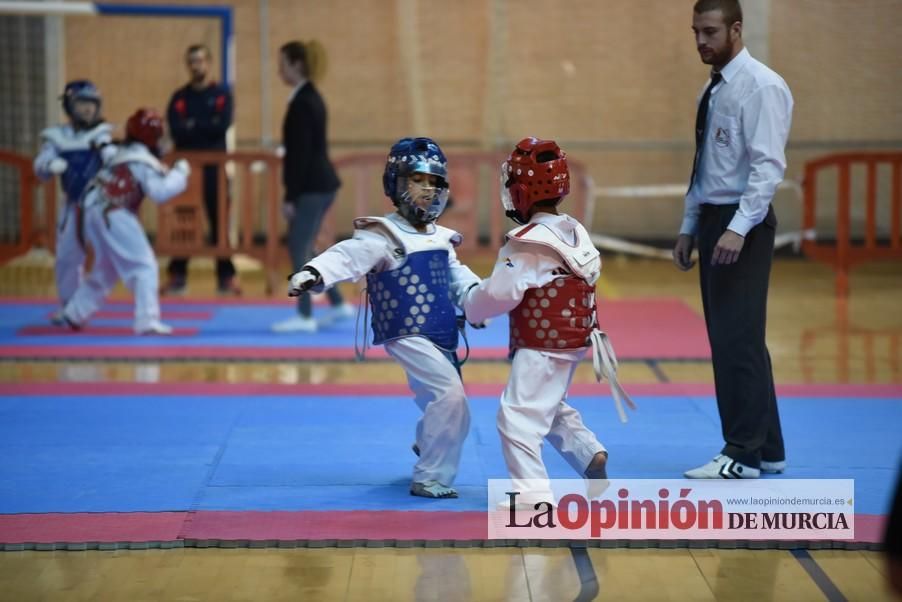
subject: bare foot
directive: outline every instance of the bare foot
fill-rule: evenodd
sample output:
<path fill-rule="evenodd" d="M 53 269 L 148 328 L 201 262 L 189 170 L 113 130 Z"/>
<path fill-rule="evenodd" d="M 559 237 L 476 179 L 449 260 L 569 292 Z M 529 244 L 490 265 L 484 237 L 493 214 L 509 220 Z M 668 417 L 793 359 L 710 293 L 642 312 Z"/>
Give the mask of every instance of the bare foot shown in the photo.
<path fill-rule="evenodd" d="M 607 479 L 606 466 L 609 452 L 603 451 L 596 453 L 584 474 L 588 479 Z"/>

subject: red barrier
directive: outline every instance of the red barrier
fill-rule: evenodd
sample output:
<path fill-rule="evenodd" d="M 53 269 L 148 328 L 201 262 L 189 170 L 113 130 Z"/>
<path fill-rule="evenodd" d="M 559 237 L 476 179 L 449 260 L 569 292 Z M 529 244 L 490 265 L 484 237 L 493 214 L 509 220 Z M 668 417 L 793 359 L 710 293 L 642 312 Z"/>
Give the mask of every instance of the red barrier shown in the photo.
<path fill-rule="evenodd" d="M 818 201 L 818 177 L 828 170 L 836 170 L 837 180 L 836 236 L 834 241 L 804 240 L 802 246 L 803 251 L 808 257 L 832 265 L 836 273 L 835 291 L 838 297 L 847 297 L 849 289 L 849 269 L 855 265 L 866 261 L 902 258 L 902 152 L 859 152 L 829 155 L 809 162 L 805 165 L 803 230 L 816 228 Z M 857 167 L 865 168 L 865 213 L 863 242 L 853 241 L 852 224 L 853 199 L 852 194 L 852 170 Z M 891 171 L 891 183 L 889 192 L 890 214 L 889 237 L 884 241 L 878 240 L 877 222 L 878 186 L 877 170 L 881 166 L 888 166 Z"/>
<path fill-rule="evenodd" d="M 37 246 L 53 249 L 55 245 L 56 221 L 56 185 L 54 181 L 41 182 L 33 173 L 32 158 L 19 154 L 0 150 L 0 164 L 6 164 L 16 169 L 18 173 L 18 183 L 20 199 L 18 215 L 14 219 L 18 220 L 15 240 L 0 240 L 0 265 L 26 253 L 33 247 Z M 43 195 L 43 211 L 37 211 L 38 192 Z"/>

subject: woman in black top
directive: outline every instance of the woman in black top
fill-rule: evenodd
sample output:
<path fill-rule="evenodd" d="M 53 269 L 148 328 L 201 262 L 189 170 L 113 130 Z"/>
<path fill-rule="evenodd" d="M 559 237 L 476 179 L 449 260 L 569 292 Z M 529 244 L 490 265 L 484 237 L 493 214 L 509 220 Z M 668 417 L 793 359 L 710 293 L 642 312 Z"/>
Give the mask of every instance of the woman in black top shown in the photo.
<path fill-rule="evenodd" d="M 283 213 L 289 222 L 288 243 L 294 270 L 298 270 L 314 256 L 314 243 L 324 215 L 334 201 L 340 182 L 335 170 L 329 159 L 326 134 L 327 113 L 325 103 L 311 80 L 317 77 L 316 66 L 317 44 L 293 41 L 281 46 L 279 57 L 279 75 L 285 84 L 293 87 L 283 125 L 283 182 L 285 190 Z M 298 297 L 297 315 L 272 325 L 275 332 L 316 332 L 318 322 L 313 319 L 310 295 L 304 292 Z M 320 323 L 353 316 L 353 309 L 344 302 L 338 290 L 334 288 L 327 293 L 333 309 Z"/>

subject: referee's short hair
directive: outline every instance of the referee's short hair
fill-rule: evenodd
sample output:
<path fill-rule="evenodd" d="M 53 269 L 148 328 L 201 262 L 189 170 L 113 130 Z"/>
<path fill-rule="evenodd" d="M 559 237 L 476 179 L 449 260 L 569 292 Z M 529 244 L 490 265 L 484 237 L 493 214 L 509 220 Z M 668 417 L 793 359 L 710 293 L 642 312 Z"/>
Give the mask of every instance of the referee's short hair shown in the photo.
<path fill-rule="evenodd" d="M 711 11 L 720 10 L 723 15 L 725 24 L 728 28 L 737 22 L 742 23 L 743 19 L 742 10 L 739 0 L 697 0 L 693 9 L 695 13 L 700 14 Z"/>

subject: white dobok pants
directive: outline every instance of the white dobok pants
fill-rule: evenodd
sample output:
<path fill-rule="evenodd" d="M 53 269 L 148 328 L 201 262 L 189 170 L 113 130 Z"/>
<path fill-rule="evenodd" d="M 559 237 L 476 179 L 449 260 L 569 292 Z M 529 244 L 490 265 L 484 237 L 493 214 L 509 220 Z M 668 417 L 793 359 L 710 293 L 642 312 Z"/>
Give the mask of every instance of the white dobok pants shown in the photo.
<path fill-rule="evenodd" d="M 160 319 L 160 308 L 158 294 L 159 278 L 157 261 L 140 222 L 131 211 L 121 208 L 107 211 L 104 218 L 104 205 L 96 204 L 85 209 L 84 230 L 86 241 L 92 246 L 95 256 L 91 272 L 83 281 L 65 308 L 64 313 L 72 321 L 82 325 L 97 310 L 120 278 L 134 296 L 135 309 L 134 330 L 139 333 L 147 330 L 152 322 Z"/>
<path fill-rule="evenodd" d="M 77 210 L 75 204 L 67 202 L 60 216 L 57 230 L 55 256 L 55 280 L 59 299 L 62 307 L 70 300 L 84 278 L 84 266 L 86 255 L 84 250 L 78 239 Z"/>
<path fill-rule="evenodd" d="M 606 449 L 585 425 L 578 411 L 565 402 L 574 371 L 585 351 L 552 353 L 531 349 L 518 349 L 514 357 L 508 383 L 502 395 L 497 421 L 504 457 L 512 480 L 529 479 L 547 480 L 548 476 L 541 456 L 543 439 L 547 439 L 581 477 L 597 453 Z"/>
<path fill-rule="evenodd" d="M 416 443 L 420 451 L 420 456 L 414 468 L 413 481 L 420 482 L 435 480 L 447 486 L 452 485 L 457 473 L 463 444 L 469 430 L 470 417 L 466 394 L 460 377 L 449 359 L 426 338 L 415 336 L 385 342 L 386 352 L 398 361 L 405 371 L 416 403 L 423 413 L 416 427 Z"/>

